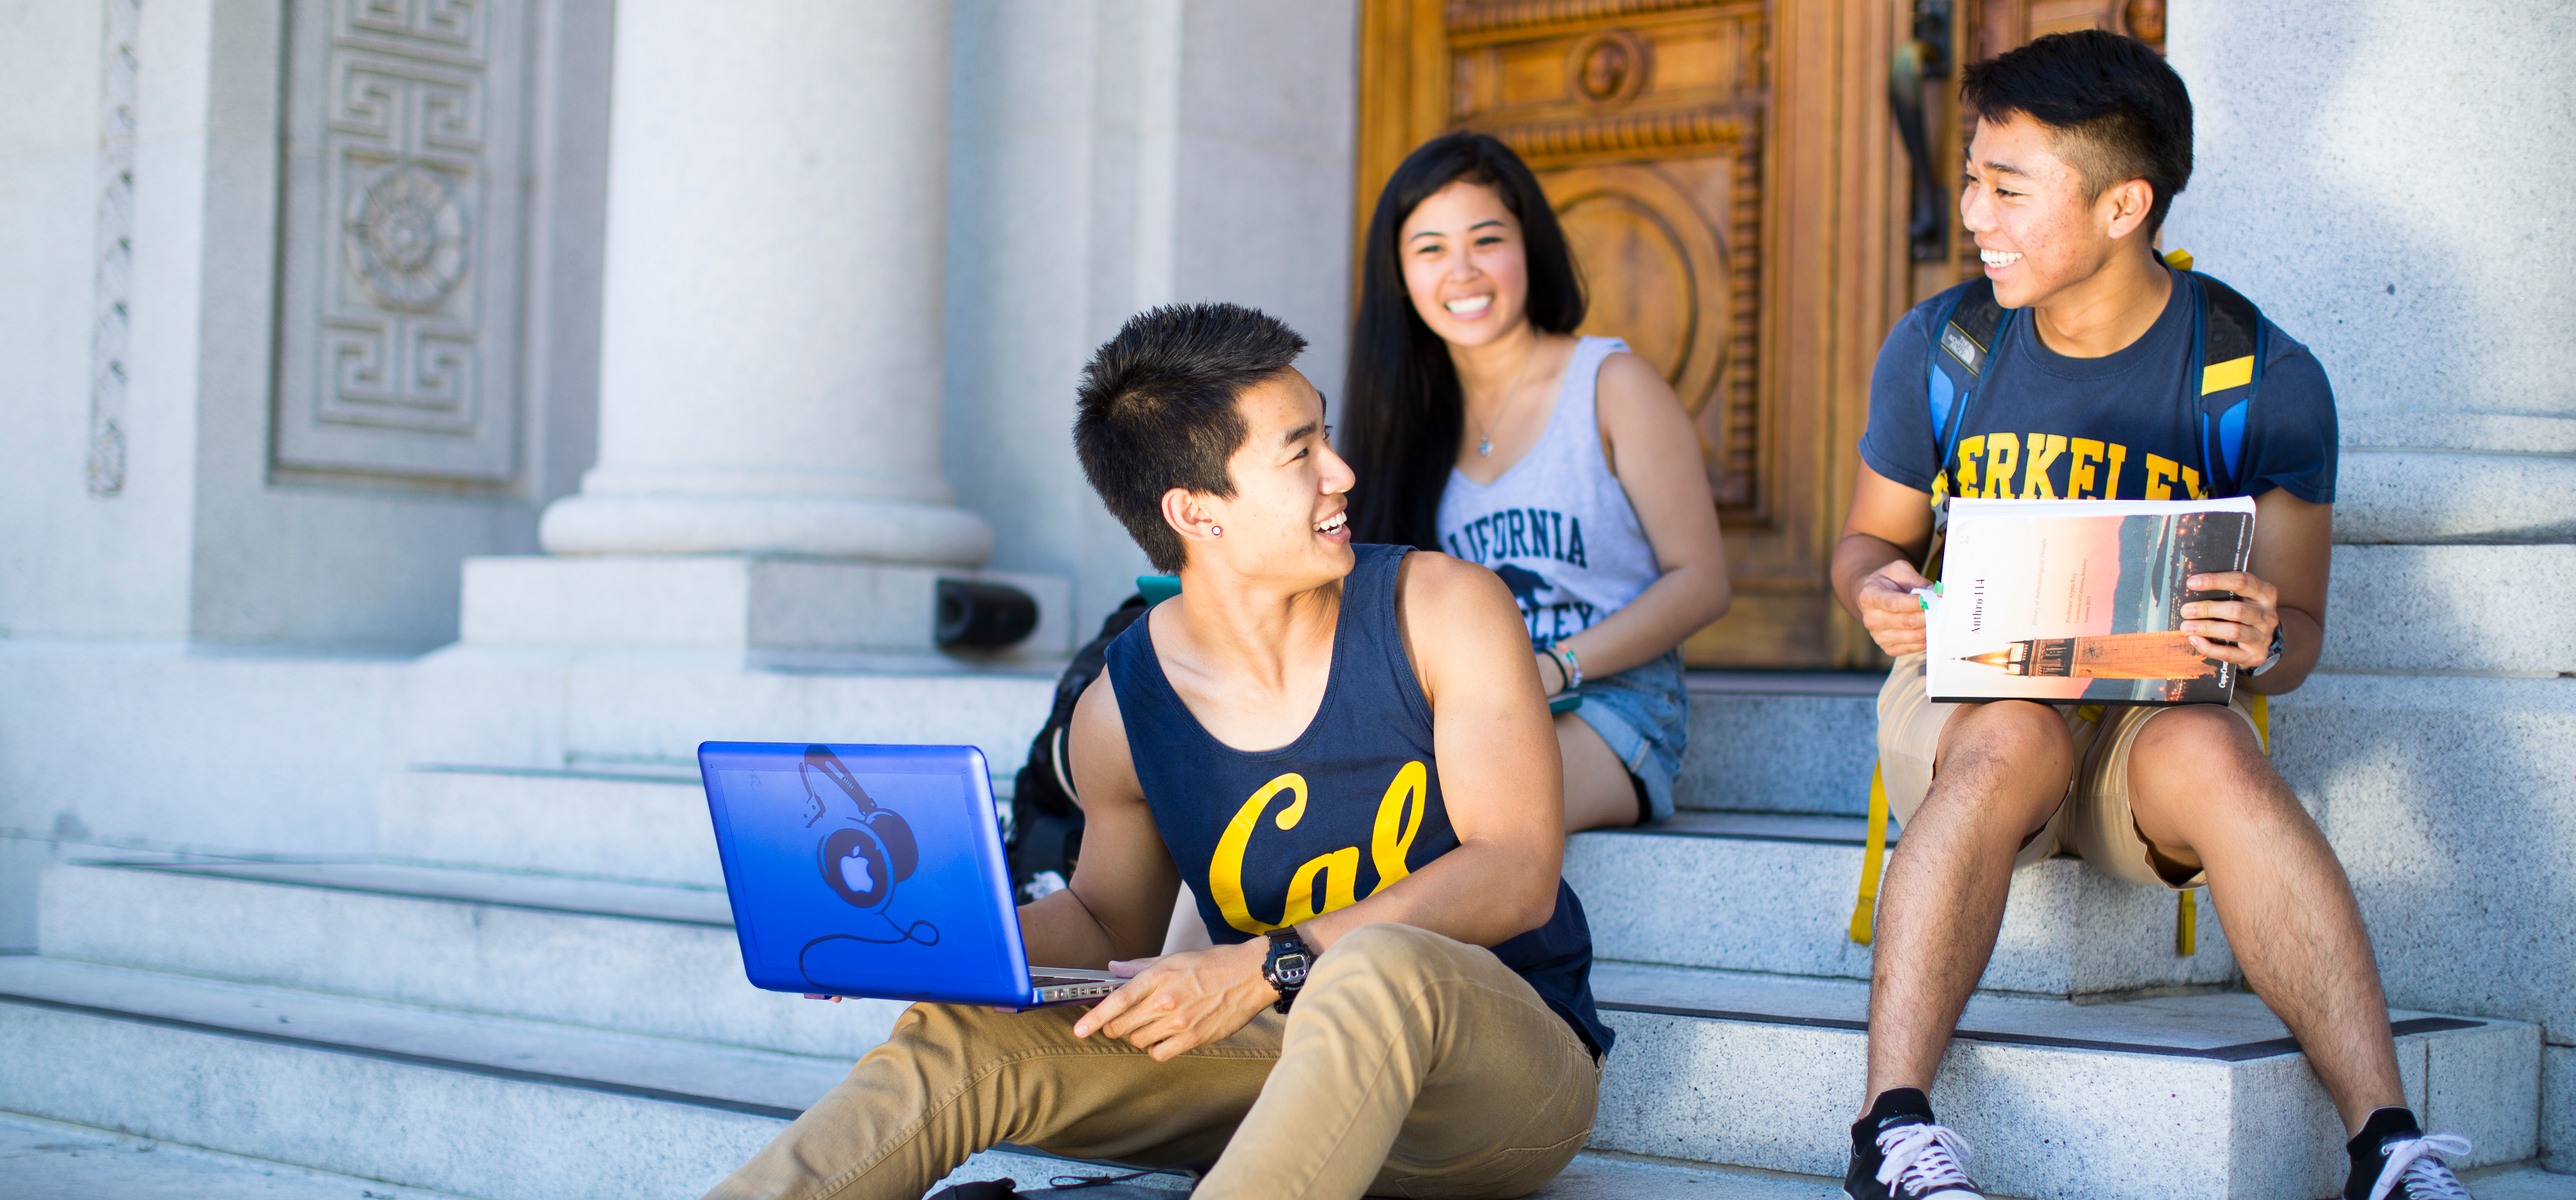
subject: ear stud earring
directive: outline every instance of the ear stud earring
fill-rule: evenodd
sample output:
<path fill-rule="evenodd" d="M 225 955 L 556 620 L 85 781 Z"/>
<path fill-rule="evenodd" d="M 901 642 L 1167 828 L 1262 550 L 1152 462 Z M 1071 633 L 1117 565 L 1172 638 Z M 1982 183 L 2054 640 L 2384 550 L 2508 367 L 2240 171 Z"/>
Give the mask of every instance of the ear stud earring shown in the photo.
<path fill-rule="evenodd" d="M 1223 533 L 1222 527 L 1211 525 L 1210 530 L 1211 536 L 1221 537 Z"/>

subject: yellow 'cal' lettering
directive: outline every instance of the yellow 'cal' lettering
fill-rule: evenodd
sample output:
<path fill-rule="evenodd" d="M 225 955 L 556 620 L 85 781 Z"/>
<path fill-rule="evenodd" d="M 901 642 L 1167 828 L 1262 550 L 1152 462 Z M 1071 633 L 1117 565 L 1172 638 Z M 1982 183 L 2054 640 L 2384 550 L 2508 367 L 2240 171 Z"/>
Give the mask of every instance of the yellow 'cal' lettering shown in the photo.
<path fill-rule="evenodd" d="M 1274 778 L 1251 796 L 1228 823 L 1210 865 L 1209 889 L 1228 925 L 1248 934 L 1261 934 L 1277 926 L 1262 923 L 1250 914 L 1242 883 L 1243 866 L 1251 837 L 1268 802 L 1284 789 L 1295 794 L 1292 803 L 1278 815 L 1277 824 L 1282 830 L 1294 827 L 1302 817 L 1307 803 L 1307 785 L 1301 774 L 1291 772 Z M 1301 869 L 1297 878 L 1302 884 L 1324 860 L 1320 859 Z M 1341 888 L 1346 895 L 1354 885 L 1346 881 Z M 1352 869 L 1356 868 L 1356 854 L 1354 850 Z"/>
<path fill-rule="evenodd" d="M 1384 793 L 1375 817 L 1370 853 L 1379 878 L 1372 895 L 1410 874 L 1406 856 L 1420 829 L 1427 800 L 1427 769 L 1419 760 L 1409 762 L 1399 770 Z"/>
<path fill-rule="evenodd" d="M 1269 803 L 1284 790 L 1294 796 L 1275 818 L 1277 828 L 1288 831 L 1300 824 L 1308 803 L 1308 786 L 1301 774 L 1289 773 L 1276 777 L 1248 798 L 1225 828 L 1210 863 L 1207 890 L 1229 925 L 1250 935 L 1294 925 L 1354 903 L 1362 850 L 1355 845 L 1320 854 L 1296 868 L 1288 887 L 1281 921 L 1275 926 L 1251 914 L 1242 876 L 1250 844 Z M 1421 829 L 1428 801 L 1427 766 L 1414 760 L 1399 769 L 1385 791 L 1375 817 L 1369 853 L 1380 877 L 1373 893 L 1410 874 L 1406 858 Z"/>
<path fill-rule="evenodd" d="M 1292 926 L 1354 903 L 1356 876 L 1359 865 L 1359 848 L 1345 847 L 1311 859 L 1297 869 L 1289 886 L 1286 909 L 1279 927 Z M 1323 875 L 1324 900 L 1320 907 L 1316 904 L 1317 881 L 1315 877 L 1320 871 Z"/>
<path fill-rule="evenodd" d="M 2119 499 L 2121 470 L 2127 449 L 2124 444 L 2108 443 L 2105 464 L 2104 485 L 2099 497 L 2105 499 Z"/>
<path fill-rule="evenodd" d="M 1981 435 L 1962 439 L 1959 444 L 1957 473 L 1958 483 L 1957 496 L 1972 497 L 1979 494 L 1979 468 L 1985 440 Z"/>

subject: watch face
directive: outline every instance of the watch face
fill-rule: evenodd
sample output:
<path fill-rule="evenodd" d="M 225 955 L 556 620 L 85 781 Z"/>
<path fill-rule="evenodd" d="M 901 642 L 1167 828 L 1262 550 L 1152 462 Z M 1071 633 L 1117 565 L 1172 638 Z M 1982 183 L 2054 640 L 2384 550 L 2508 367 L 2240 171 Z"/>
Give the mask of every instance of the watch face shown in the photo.
<path fill-rule="evenodd" d="M 1302 953 L 1281 954 L 1273 963 L 1273 973 L 1279 982 L 1292 986 L 1302 985 L 1311 964 L 1308 956 Z"/>

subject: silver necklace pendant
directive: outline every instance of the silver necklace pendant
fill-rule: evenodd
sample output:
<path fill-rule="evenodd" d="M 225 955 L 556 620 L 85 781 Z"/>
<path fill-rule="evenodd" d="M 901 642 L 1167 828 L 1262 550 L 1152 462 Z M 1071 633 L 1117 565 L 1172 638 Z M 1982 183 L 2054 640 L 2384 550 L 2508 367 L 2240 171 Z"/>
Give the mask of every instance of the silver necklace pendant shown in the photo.
<path fill-rule="evenodd" d="M 1480 457 L 1490 457 L 1493 445 L 1489 437 L 1480 440 L 1476 450 Z"/>

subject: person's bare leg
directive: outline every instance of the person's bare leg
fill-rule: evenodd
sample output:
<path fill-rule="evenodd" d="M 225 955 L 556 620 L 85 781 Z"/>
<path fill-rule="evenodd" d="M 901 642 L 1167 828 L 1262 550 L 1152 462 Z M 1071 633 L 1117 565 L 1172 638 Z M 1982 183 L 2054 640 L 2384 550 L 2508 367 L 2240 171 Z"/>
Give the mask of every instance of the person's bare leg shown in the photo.
<path fill-rule="evenodd" d="M 2405 1105 L 2380 977 L 2352 887 L 2322 833 L 2265 757 L 2252 731 L 2236 715 L 2213 706 L 2175 709 L 2159 714 L 2138 732 L 2128 765 L 2132 813 L 2139 830 L 2157 853 L 2187 871 L 2204 865 L 2221 924 L 2249 986 L 2289 1028 L 2335 1102 L 2349 1132 L 2358 1132 L 2374 1108 Z"/>
<path fill-rule="evenodd" d="M 1877 907 L 1868 1045 L 1868 1082 L 1862 1110 L 1888 1088 L 1913 1087 L 1929 1092 L 1946 1044 L 1991 955 L 2005 907 L 2015 857 L 2026 838 L 2044 826 L 2063 800 L 2074 765 L 2072 742 L 2058 713 L 2043 704 L 2009 701 L 1962 707 L 1944 725 L 1931 786 L 1891 855 Z"/>
<path fill-rule="evenodd" d="M 1561 713 L 1553 718 L 1565 771 L 1566 828 L 1569 833 L 1598 828 L 1625 828 L 1637 825 L 1639 809 L 1633 785 L 1623 763 L 1590 725 L 1573 713 Z"/>

